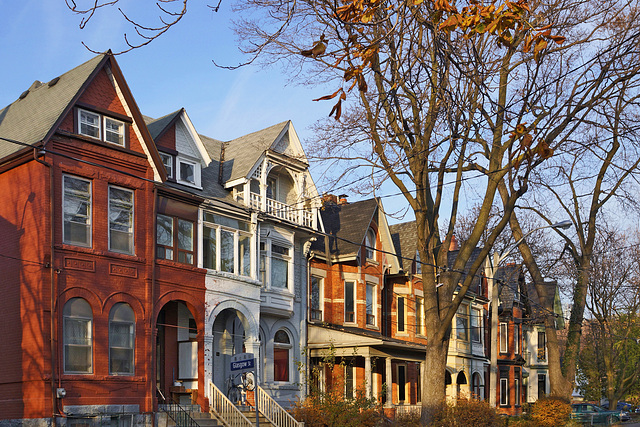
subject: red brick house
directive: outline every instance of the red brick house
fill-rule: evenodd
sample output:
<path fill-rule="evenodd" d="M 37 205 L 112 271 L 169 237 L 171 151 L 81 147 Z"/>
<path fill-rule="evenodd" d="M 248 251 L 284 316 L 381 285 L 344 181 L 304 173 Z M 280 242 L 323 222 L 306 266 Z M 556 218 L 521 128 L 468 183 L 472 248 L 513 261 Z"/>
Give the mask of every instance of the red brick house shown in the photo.
<path fill-rule="evenodd" d="M 388 407 L 405 408 L 420 403 L 420 377 L 425 354 L 424 337 L 416 331 L 416 297 L 421 291 L 417 285 L 406 283 L 401 271 L 380 199 L 371 199 L 349 204 L 342 195 L 339 201 L 333 196 L 327 195 L 324 200 L 321 216 L 328 238 L 319 238 L 311 247 L 310 258 L 308 347 L 311 365 L 319 374 L 317 384 L 326 391 L 342 392 L 348 398 L 360 393 L 364 396 L 377 399 Z M 328 366 L 328 358 L 336 364 L 332 370 Z"/>
<path fill-rule="evenodd" d="M 155 261 L 155 212 L 163 212 L 185 220 L 183 231 L 196 219 L 200 198 L 163 186 L 166 176 L 163 164 L 132 95 L 114 57 L 107 52 L 46 83 L 36 82 L 13 103 L 0 111 L 0 185 L 3 190 L 0 208 L 0 267 L 4 277 L 0 305 L 0 352 L 4 359 L 0 374 L 0 419 L 46 421 L 56 417 L 68 419 L 99 414 L 103 422 L 150 423 L 157 387 L 166 391 L 181 366 L 178 361 L 179 341 L 196 343 L 186 345 L 199 362 L 203 360 L 204 272 L 192 263 L 182 262 L 195 255 L 195 246 L 172 261 Z M 193 374 L 198 389 L 204 389 L 201 362 Z M 204 393 L 196 397 L 198 404 L 204 404 Z M 159 367 L 158 379 L 149 374 Z"/>

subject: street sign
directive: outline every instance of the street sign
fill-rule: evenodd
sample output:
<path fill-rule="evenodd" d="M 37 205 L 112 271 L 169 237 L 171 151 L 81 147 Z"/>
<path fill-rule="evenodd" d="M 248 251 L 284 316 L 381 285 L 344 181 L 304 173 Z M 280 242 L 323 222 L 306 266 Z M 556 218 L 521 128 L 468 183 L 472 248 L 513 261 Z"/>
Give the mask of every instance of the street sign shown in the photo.
<path fill-rule="evenodd" d="M 231 356 L 231 363 L 230 367 L 231 371 L 240 373 L 241 372 L 252 371 L 255 367 L 255 359 L 253 353 L 242 353 Z"/>

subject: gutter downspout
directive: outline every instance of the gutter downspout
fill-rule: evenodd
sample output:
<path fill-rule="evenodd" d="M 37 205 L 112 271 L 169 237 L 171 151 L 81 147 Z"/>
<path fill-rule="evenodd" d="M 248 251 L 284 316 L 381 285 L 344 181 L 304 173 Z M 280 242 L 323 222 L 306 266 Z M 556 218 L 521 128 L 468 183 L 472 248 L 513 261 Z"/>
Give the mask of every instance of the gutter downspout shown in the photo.
<path fill-rule="evenodd" d="M 51 364 L 51 391 L 52 413 L 52 418 L 55 418 L 57 411 L 56 373 L 56 369 L 57 365 L 56 360 L 55 329 L 55 298 L 56 294 L 55 277 L 56 270 L 53 265 L 55 256 L 54 237 L 54 188 L 53 184 L 54 178 L 52 165 L 43 160 L 39 160 L 37 149 L 33 148 L 33 157 L 35 161 L 44 165 L 49 169 L 49 203 L 50 239 L 50 262 L 49 266 L 50 272 L 50 342 Z"/>
<path fill-rule="evenodd" d="M 157 366 L 156 357 L 157 348 L 156 344 L 157 336 L 157 332 L 155 329 L 155 320 L 154 316 L 155 300 L 156 265 L 156 256 L 155 252 L 157 235 L 156 236 L 157 224 L 157 186 L 153 183 L 153 226 L 151 243 L 152 245 L 150 252 L 152 261 L 151 264 L 152 271 L 151 272 L 150 309 L 149 314 L 150 333 L 151 367 L 148 371 L 154 373 L 150 377 L 149 389 L 151 401 L 151 410 L 155 418 L 156 388 L 155 383 L 158 373 L 156 372 Z"/>

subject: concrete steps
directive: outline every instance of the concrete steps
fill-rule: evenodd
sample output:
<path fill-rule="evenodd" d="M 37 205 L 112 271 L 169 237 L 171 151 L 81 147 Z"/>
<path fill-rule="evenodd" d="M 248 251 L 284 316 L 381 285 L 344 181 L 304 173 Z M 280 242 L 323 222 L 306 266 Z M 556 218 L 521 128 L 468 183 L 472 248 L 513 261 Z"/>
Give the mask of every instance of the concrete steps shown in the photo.
<path fill-rule="evenodd" d="M 256 425 L 256 414 L 254 409 L 247 407 L 238 407 L 241 411 L 245 417 L 251 421 L 254 426 Z M 269 422 L 261 412 L 259 415 L 259 423 L 260 427 L 277 427 Z"/>
<path fill-rule="evenodd" d="M 200 407 L 197 405 L 182 407 L 198 425 L 200 427 L 218 427 L 223 425 L 209 413 L 200 411 Z M 178 427 L 175 421 L 164 412 L 160 412 L 157 426 L 160 427 Z"/>

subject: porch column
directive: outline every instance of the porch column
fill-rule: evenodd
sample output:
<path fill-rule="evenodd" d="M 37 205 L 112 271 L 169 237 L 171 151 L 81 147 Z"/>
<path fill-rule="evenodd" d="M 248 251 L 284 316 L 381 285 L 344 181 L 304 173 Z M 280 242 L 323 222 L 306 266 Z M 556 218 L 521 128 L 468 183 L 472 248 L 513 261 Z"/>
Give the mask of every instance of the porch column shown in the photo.
<path fill-rule="evenodd" d="M 211 399 L 211 396 L 209 396 L 209 382 L 214 382 L 213 375 L 213 340 L 212 327 L 209 325 L 205 325 L 204 334 L 204 377 L 205 395 Z"/>
<path fill-rule="evenodd" d="M 367 399 L 371 399 L 372 383 L 371 357 L 368 355 L 364 357 L 365 359 L 365 366 L 364 370 L 365 376 L 365 394 Z"/>
<path fill-rule="evenodd" d="M 424 397 L 423 390 L 422 390 L 425 383 L 426 369 L 426 364 L 425 360 L 424 360 L 420 362 L 420 367 L 419 384 L 420 390 L 418 391 L 421 398 L 417 403 L 421 403 L 421 401 Z M 446 390 L 445 392 L 445 397 L 446 395 Z"/>
<path fill-rule="evenodd" d="M 390 407 L 393 406 L 392 397 L 392 366 L 390 357 L 385 357 L 385 364 L 386 386 L 386 406 Z"/>
<path fill-rule="evenodd" d="M 257 385 L 261 385 L 259 379 L 263 369 L 262 364 L 262 358 L 260 354 L 260 343 L 258 339 L 249 338 L 244 341 L 245 351 L 254 355 L 255 361 L 255 378 Z"/>

